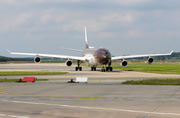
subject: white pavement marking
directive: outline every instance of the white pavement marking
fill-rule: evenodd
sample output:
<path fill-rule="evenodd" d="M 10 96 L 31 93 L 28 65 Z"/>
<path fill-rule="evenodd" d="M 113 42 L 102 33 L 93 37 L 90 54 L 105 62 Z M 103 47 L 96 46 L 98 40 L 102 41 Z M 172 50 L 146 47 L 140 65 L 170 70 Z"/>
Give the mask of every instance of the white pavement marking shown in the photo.
<path fill-rule="evenodd" d="M 28 104 L 43 105 L 55 106 L 66 107 L 75 108 L 88 109 L 92 109 L 103 110 L 118 111 L 124 112 L 139 113 L 153 114 L 160 115 L 175 115 L 178 116 L 176 115 L 180 116 L 180 114 L 176 113 L 167 113 L 155 112 L 141 111 L 132 110 L 122 109 L 118 109 L 108 108 L 94 107 L 79 106 L 64 105 L 58 104 L 41 103 L 30 102 L 16 101 L 12 101 L 4 100 L 2 101 L 8 102 L 21 103 Z"/>
<path fill-rule="evenodd" d="M 1 116 L 5 116 L 7 115 L 1 114 L 0 115 Z"/>
<path fill-rule="evenodd" d="M 6 117 L 5 116 L 16 118 L 27 118 L 29 117 L 22 116 L 10 115 L 0 114 L 0 116 Z"/>
<path fill-rule="evenodd" d="M 10 115 L 6 115 L 9 117 L 18 118 L 27 118 L 29 117 L 21 116 Z"/>

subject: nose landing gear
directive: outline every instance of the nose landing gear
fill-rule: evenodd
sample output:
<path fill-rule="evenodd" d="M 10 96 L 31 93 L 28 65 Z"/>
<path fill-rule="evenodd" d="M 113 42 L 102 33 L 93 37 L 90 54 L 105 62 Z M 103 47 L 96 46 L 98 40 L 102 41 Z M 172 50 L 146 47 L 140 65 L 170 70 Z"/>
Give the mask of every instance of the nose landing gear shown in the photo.
<path fill-rule="evenodd" d="M 105 72 L 105 69 L 103 68 L 102 67 L 101 72 Z"/>
<path fill-rule="evenodd" d="M 108 68 L 107 66 L 105 70 L 104 66 L 106 65 L 102 65 L 101 73 L 102 72 L 109 71 L 113 71 L 113 68 L 109 66 L 111 66 L 111 60 L 108 65 Z"/>
<path fill-rule="evenodd" d="M 106 65 L 102 65 L 102 67 L 101 72 L 105 72 L 105 68 L 103 67 Z"/>

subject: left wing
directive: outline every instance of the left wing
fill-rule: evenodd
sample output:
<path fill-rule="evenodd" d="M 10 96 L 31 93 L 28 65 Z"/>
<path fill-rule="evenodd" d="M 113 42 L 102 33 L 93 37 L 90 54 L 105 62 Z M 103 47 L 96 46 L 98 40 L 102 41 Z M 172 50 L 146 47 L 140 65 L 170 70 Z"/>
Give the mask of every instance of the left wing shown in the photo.
<path fill-rule="evenodd" d="M 170 53 L 160 54 L 148 54 L 140 55 L 136 55 L 122 56 L 112 57 L 111 60 L 115 60 L 122 59 L 132 58 L 145 57 L 158 56 L 162 56 L 171 55 L 173 53 L 173 49 Z"/>
<path fill-rule="evenodd" d="M 51 57 L 60 58 L 69 59 L 78 60 L 82 61 L 89 60 L 88 58 L 75 56 L 59 55 L 47 54 L 31 53 L 24 53 L 14 52 L 10 52 L 7 48 L 7 51 L 11 54 L 22 55 L 26 55 L 40 57 Z"/>

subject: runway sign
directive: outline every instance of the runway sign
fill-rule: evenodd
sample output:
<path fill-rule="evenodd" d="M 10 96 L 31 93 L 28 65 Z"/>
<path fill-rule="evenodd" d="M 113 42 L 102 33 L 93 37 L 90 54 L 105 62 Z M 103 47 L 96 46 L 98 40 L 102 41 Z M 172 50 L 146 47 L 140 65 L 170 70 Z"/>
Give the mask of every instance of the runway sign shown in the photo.
<path fill-rule="evenodd" d="M 83 82 L 87 83 L 88 81 L 88 77 L 76 77 L 76 82 Z"/>
<path fill-rule="evenodd" d="M 23 80 L 23 82 L 35 82 L 35 77 L 24 77 Z"/>

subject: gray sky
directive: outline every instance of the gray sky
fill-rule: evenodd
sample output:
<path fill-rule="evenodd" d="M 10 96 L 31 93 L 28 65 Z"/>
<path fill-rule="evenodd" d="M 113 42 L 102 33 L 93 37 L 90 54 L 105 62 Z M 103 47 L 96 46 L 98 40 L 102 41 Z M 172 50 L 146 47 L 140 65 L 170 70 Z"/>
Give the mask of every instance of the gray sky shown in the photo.
<path fill-rule="evenodd" d="M 113 55 L 135 54 L 158 53 L 163 53 L 170 52 L 172 49 L 178 53 L 180 50 L 180 0 L 110 0 L 45 0 L 0 0 L 0 55 L 16 57 L 22 57 L 18 55 L 10 55 L 6 50 L 7 47 L 10 51 L 21 52 L 27 52 L 53 54 L 76 55 L 81 56 L 81 53 L 60 49 L 63 47 L 78 49 L 85 49 L 84 32 L 84 27 L 87 26 L 89 45 L 93 47 L 104 47 L 109 49 Z"/>

